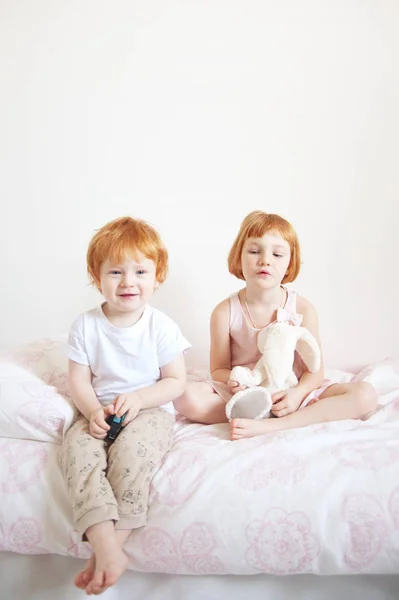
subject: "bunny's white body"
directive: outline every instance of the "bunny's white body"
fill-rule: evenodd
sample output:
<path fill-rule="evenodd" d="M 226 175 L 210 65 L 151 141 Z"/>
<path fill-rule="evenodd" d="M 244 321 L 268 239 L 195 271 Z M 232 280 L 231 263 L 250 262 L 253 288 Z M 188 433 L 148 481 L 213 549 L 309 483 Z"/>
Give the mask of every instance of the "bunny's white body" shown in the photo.
<path fill-rule="evenodd" d="M 321 357 L 319 346 L 313 335 L 305 327 L 293 326 L 284 322 L 276 322 L 261 330 L 258 336 L 258 348 L 262 355 L 252 371 L 244 367 L 237 366 L 232 369 L 230 379 L 248 387 L 244 390 L 233 395 L 226 406 L 226 414 L 229 420 L 238 417 L 260 419 L 269 417 L 272 405 L 272 394 L 293 387 L 299 383 L 293 371 L 294 355 L 296 350 L 310 372 L 316 372 L 320 369 Z"/>

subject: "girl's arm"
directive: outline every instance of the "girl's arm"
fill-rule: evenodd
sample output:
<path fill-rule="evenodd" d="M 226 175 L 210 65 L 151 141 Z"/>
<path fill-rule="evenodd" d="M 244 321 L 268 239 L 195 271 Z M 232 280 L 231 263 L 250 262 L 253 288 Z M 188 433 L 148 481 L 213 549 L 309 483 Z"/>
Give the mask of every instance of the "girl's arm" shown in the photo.
<path fill-rule="evenodd" d="M 230 321 L 230 300 L 226 299 L 214 308 L 210 321 L 210 336 L 211 340 L 210 357 L 210 370 L 213 379 L 226 384 L 230 380 L 231 366 L 230 337 L 229 331 Z"/>
<path fill-rule="evenodd" d="M 300 390 L 303 397 L 304 398 L 310 393 L 321 386 L 324 378 L 324 372 L 323 359 L 320 339 L 317 313 L 314 307 L 307 299 L 298 296 L 297 301 L 297 312 L 303 315 L 302 326 L 306 328 L 310 331 L 317 341 L 320 349 L 321 357 L 321 365 L 320 370 L 316 373 L 311 373 L 307 370 L 304 370 L 297 386 L 298 391 Z"/>

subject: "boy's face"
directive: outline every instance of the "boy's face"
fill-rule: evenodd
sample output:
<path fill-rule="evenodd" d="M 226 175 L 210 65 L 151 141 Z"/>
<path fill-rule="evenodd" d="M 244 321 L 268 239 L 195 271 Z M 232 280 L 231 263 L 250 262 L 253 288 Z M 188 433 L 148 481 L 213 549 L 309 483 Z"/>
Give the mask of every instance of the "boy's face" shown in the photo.
<path fill-rule="evenodd" d="M 110 316 L 126 315 L 131 314 L 132 316 L 141 314 L 143 308 L 153 294 L 155 289 L 158 285 L 156 278 L 156 270 L 155 263 L 150 259 L 144 256 L 141 252 L 137 251 L 136 255 L 127 257 L 120 263 L 115 263 L 110 260 L 105 261 L 102 265 L 100 272 L 100 286 L 101 292 L 108 304 L 108 312 Z"/>

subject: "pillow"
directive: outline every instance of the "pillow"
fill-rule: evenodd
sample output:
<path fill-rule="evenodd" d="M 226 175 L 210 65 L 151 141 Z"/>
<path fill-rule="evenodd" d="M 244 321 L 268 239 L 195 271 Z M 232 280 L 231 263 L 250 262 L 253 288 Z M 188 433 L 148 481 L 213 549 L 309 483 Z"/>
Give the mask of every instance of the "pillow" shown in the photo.
<path fill-rule="evenodd" d="M 67 361 L 65 349 L 65 342 L 54 340 L 44 340 L 25 346 L 4 355 L 0 359 L 0 437 L 35 440 L 46 442 L 61 443 L 63 437 L 77 415 L 77 411 L 70 398 L 67 387 Z"/>
<path fill-rule="evenodd" d="M 35 374 L 41 379 L 47 383 L 57 388 L 62 395 L 69 395 L 67 388 L 67 367 L 68 363 L 67 354 L 67 345 L 66 338 L 51 339 L 45 338 L 22 346 L 0 356 L 0 362 L 7 362 L 15 364 Z"/>

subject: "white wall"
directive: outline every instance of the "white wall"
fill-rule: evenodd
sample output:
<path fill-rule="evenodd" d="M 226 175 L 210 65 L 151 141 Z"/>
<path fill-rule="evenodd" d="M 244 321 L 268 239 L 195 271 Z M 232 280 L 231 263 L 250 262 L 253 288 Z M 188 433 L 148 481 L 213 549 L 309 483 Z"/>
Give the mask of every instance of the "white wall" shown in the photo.
<path fill-rule="evenodd" d="M 154 302 L 177 320 L 194 345 L 191 362 L 207 360 L 209 311 L 240 284 L 226 272 L 226 256 L 243 216 L 255 208 L 279 213 L 293 222 L 302 241 L 304 264 L 295 288 L 314 302 L 319 311 L 327 365 L 334 367 L 355 367 L 390 355 L 399 357 L 398 240 L 399 38 L 397 34 L 399 3 L 394 0 L 210 0 L 57 0 L 3 0 L 0 9 L 0 141 L 1 173 L 0 245 L 2 270 L 0 304 L 0 348 L 7 348 L 36 338 L 64 334 L 75 316 L 99 299 L 87 285 L 84 251 L 94 230 L 110 219 L 130 213 L 157 224 L 170 250 L 170 277 Z"/>

